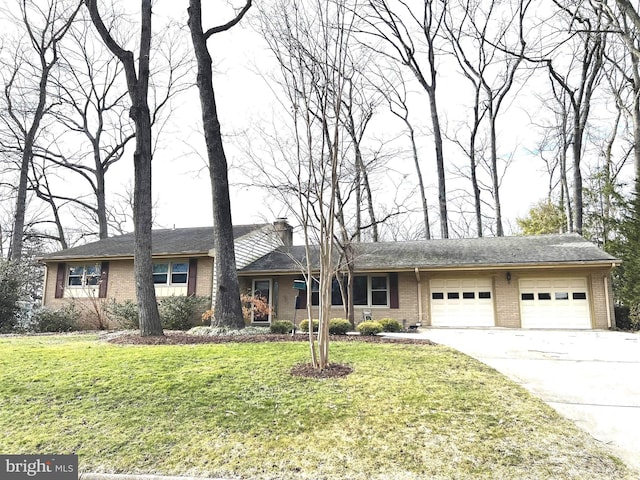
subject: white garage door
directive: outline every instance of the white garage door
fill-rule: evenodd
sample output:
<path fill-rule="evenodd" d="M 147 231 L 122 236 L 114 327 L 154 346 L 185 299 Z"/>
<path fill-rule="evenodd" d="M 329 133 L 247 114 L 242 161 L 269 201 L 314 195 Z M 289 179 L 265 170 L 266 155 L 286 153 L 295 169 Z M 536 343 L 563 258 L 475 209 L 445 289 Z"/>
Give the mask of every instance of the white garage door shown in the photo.
<path fill-rule="evenodd" d="M 532 279 L 520 279 L 520 300 L 521 322 L 523 328 L 552 328 L 591 329 L 591 323 L 587 283 L 587 278 L 536 278 Z"/>
<path fill-rule="evenodd" d="M 431 303 L 431 322 L 432 326 L 464 327 L 469 326 L 494 326 L 493 291 L 491 278 L 471 278 L 467 279 L 435 279 L 430 281 Z"/>

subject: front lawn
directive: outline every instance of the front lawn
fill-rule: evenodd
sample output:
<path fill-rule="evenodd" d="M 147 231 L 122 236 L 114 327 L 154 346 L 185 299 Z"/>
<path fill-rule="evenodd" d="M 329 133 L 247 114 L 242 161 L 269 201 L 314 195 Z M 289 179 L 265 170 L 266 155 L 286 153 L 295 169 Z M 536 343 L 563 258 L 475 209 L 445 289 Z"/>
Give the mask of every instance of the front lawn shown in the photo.
<path fill-rule="evenodd" d="M 0 454 L 54 453 L 78 453 L 81 471 L 124 473 L 148 473 L 265 479 L 609 479 L 632 478 L 626 468 L 568 421 L 493 370 L 448 348 L 437 346 L 333 342 L 331 347 L 332 361 L 349 364 L 355 371 L 345 378 L 311 379 L 289 375 L 293 365 L 309 360 L 305 342 L 196 345 L 118 346 L 105 343 L 90 335 L 0 337 Z"/>

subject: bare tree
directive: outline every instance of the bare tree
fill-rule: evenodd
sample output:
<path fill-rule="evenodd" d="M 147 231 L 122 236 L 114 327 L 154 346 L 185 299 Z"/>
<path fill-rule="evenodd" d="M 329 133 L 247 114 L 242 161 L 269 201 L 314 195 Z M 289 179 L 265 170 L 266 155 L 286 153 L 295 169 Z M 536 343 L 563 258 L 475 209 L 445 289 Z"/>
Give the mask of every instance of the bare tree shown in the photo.
<path fill-rule="evenodd" d="M 640 16 L 636 8 L 627 0 L 616 0 L 614 4 L 598 0 L 592 0 L 593 7 L 603 14 L 607 25 L 607 30 L 611 32 L 609 43 L 611 47 L 604 52 L 609 68 L 615 70 L 615 74 L 609 70 L 608 75 L 610 82 L 619 85 L 619 89 L 615 86 L 612 90 L 617 105 L 623 108 L 632 121 L 633 155 L 635 177 L 640 179 L 640 35 Z"/>
<path fill-rule="evenodd" d="M 438 43 L 441 33 L 445 11 L 437 1 L 425 0 L 420 7 L 412 8 L 408 3 L 397 0 L 367 0 L 368 12 L 361 17 L 367 24 L 367 32 L 389 48 L 371 45 L 379 54 L 392 57 L 411 71 L 428 96 L 438 179 L 438 196 L 441 238 L 449 238 L 447 207 L 447 197 L 443 148 L 443 138 L 436 92 L 438 76 L 436 62 Z"/>
<path fill-rule="evenodd" d="M 136 147 L 134 156 L 134 264 L 136 288 L 140 322 L 140 331 L 142 336 L 161 336 L 163 332 L 159 316 L 153 279 L 153 266 L 151 253 L 152 223 L 152 200 L 151 177 L 152 143 L 151 118 L 148 100 L 152 27 L 151 0 L 141 0 L 141 17 L 140 40 L 137 71 L 134 53 L 125 49 L 117 43 L 104 23 L 95 0 L 84 0 L 93 23 L 106 46 L 122 63 L 125 73 L 128 91 L 131 102 L 130 116 L 135 123 Z"/>
<path fill-rule="evenodd" d="M 499 9 L 499 4 L 493 1 L 487 3 L 477 0 L 463 0 L 456 6 L 449 4 L 449 13 L 444 23 L 457 61 L 464 75 L 472 83 L 474 95 L 473 117 L 467 155 L 470 160 L 470 171 L 475 201 L 478 236 L 482 236 L 480 195 L 476 172 L 476 141 L 480 125 L 484 118 L 488 121 L 490 154 L 488 166 L 491 179 L 491 192 L 495 217 L 496 236 L 503 236 L 502 209 L 500 199 L 498 155 L 497 123 L 505 100 L 514 85 L 516 73 L 524 57 L 526 46 L 524 27 L 524 21 L 531 1 L 519 0 L 505 12 Z M 515 37 L 515 46 L 513 40 L 509 37 Z"/>
<path fill-rule="evenodd" d="M 251 6 L 252 0 L 247 0 L 245 5 L 233 19 L 226 24 L 210 28 L 204 31 L 200 0 L 190 0 L 188 9 L 189 17 L 189 25 L 194 51 L 198 65 L 197 76 L 197 84 L 199 91 L 212 192 L 214 232 L 216 280 L 216 291 L 212 324 L 231 326 L 237 328 L 244 328 L 235 258 L 233 228 L 230 203 L 227 160 L 225 155 L 212 78 L 212 59 L 206 44 L 212 35 L 226 31 L 239 23 Z"/>
<path fill-rule="evenodd" d="M 390 67 L 378 73 L 377 78 L 380 84 L 378 88 L 388 103 L 389 109 L 392 114 L 402 121 L 405 126 L 406 132 L 409 142 L 413 164 L 415 169 L 418 186 L 417 192 L 420 198 L 423 226 L 423 233 L 421 237 L 427 239 L 431 239 L 431 229 L 429 217 L 429 209 L 426 194 L 426 188 L 417 144 L 416 131 L 409 114 L 410 110 L 410 104 L 408 98 L 407 84 L 401 71 Z"/>
<path fill-rule="evenodd" d="M 573 50 L 570 54 L 569 63 L 566 67 L 550 57 L 542 58 L 543 63 L 547 65 L 550 81 L 566 94 L 570 110 L 571 126 L 571 140 L 573 183 L 572 193 L 573 213 L 573 227 L 578 233 L 582 233 L 583 225 L 583 200 L 582 159 L 585 135 L 588 123 L 592 100 L 595 91 L 602 77 L 603 56 L 606 43 L 606 36 L 601 29 L 602 18 L 600 14 L 582 10 L 573 10 L 558 2 L 554 2 L 567 19 L 567 27 L 571 36 L 575 41 L 567 44 L 573 46 Z"/>
<path fill-rule="evenodd" d="M 14 261 L 21 260 L 25 225 L 28 183 L 28 176 L 36 140 L 40 130 L 42 120 L 49 106 L 48 93 L 49 78 L 59 58 L 59 44 L 69 29 L 82 4 L 78 1 L 51 0 L 44 6 L 37 4 L 31 0 L 19 0 L 19 16 L 14 20 L 24 29 L 26 44 L 15 44 L 10 65 L 5 64 L 6 74 L 4 81 L 4 98 L 6 115 L 1 116 L 10 137 L 14 139 L 19 151 L 19 177 L 16 195 L 10 257 Z"/>
<path fill-rule="evenodd" d="M 322 370 L 329 366 L 329 340 L 328 331 L 331 308 L 332 281 L 338 269 L 336 258 L 340 253 L 340 246 L 336 239 L 340 232 L 336 223 L 341 205 L 338 200 L 345 201 L 338 193 L 342 176 L 349 167 L 345 161 L 348 141 L 351 137 L 344 123 L 346 111 L 345 102 L 351 76 L 349 51 L 354 16 L 346 1 L 324 2 L 320 0 L 300 1 L 281 0 L 274 4 L 273 9 L 263 13 L 261 29 L 279 65 L 278 83 L 281 90 L 280 100 L 289 120 L 277 130 L 287 128 L 290 135 L 284 138 L 280 132 L 275 131 L 277 149 L 271 151 L 281 157 L 263 170 L 263 175 L 271 191 L 278 193 L 302 227 L 306 253 L 301 268 L 307 283 L 307 316 L 312 319 L 312 287 L 317 284 L 319 292 L 318 317 L 320 321 L 317 345 L 310 330 L 309 337 L 312 365 Z"/>

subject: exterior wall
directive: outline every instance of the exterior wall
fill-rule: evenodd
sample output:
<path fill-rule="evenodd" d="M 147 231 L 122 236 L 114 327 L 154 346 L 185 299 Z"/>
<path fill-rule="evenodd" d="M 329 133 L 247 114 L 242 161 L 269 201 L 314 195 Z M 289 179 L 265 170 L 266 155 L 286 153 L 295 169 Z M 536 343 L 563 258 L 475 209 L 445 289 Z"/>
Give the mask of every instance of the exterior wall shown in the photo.
<path fill-rule="evenodd" d="M 373 319 L 392 318 L 407 326 L 415 324 L 419 320 L 418 313 L 417 283 L 414 272 L 399 272 L 398 281 L 399 309 L 394 309 L 387 307 L 373 307 L 355 306 L 354 311 L 356 324 L 362 321 L 363 311 L 367 310 L 371 311 Z M 308 317 L 306 309 L 294 310 L 295 300 L 299 290 L 293 290 L 293 281 L 301 279 L 301 275 L 263 276 L 239 277 L 241 291 L 250 291 L 253 279 L 271 279 L 273 292 L 278 295 L 273 301 L 275 310 L 273 319 L 295 321 L 296 325 Z M 331 306 L 331 318 L 344 318 L 345 314 L 343 306 Z M 318 307 L 312 307 L 312 316 L 317 319 L 318 313 Z M 306 295 L 303 290 L 300 295 Z"/>
<path fill-rule="evenodd" d="M 64 287 L 64 298 L 55 299 L 55 287 L 58 264 L 54 263 L 47 264 L 46 284 L 44 290 L 44 305 L 54 308 L 60 307 L 72 300 L 83 303 L 94 303 L 94 302 L 114 299 L 119 302 L 136 299 L 135 284 L 133 268 L 133 260 L 111 260 L 109 264 L 108 286 L 105 299 L 97 299 L 97 288 L 92 295 L 88 289 L 83 289 Z M 213 259 L 209 257 L 198 258 L 196 288 L 196 296 L 210 296 L 212 281 Z M 156 292 L 158 298 L 162 298 L 162 293 L 171 294 L 172 291 L 165 287 L 159 287 Z M 186 287 L 179 287 L 173 291 L 174 294 L 186 294 Z"/>

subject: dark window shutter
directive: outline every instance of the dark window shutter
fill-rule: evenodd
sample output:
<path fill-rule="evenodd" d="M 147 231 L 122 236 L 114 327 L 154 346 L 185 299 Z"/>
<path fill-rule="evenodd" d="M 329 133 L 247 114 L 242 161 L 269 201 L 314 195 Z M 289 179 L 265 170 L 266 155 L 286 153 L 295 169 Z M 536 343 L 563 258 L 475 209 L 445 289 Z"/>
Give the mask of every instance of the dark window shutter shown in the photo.
<path fill-rule="evenodd" d="M 399 307 L 398 281 L 398 273 L 389 273 L 389 285 L 390 307 L 392 309 L 398 309 Z"/>
<path fill-rule="evenodd" d="M 103 261 L 101 264 L 101 277 L 99 287 L 99 298 L 106 298 L 108 289 L 109 265 L 109 261 Z"/>
<path fill-rule="evenodd" d="M 64 293 L 64 289 L 66 277 L 66 263 L 60 262 L 57 267 L 56 281 L 55 286 L 55 298 L 63 298 Z"/>
<path fill-rule="evenodd" d="M 298 294 L 296 302 L 296 309 L 306 309 L 307 307 L 307 294 L 306 290 L 298 290 Z"/>
<path fill-rule="evenodd" d="M 187 287 L 187 296 L 191 296 L 196 294 L 197 276 L 197 272 L 198 258 L 190 258 L 189 261 L 189 267 Z"/>

